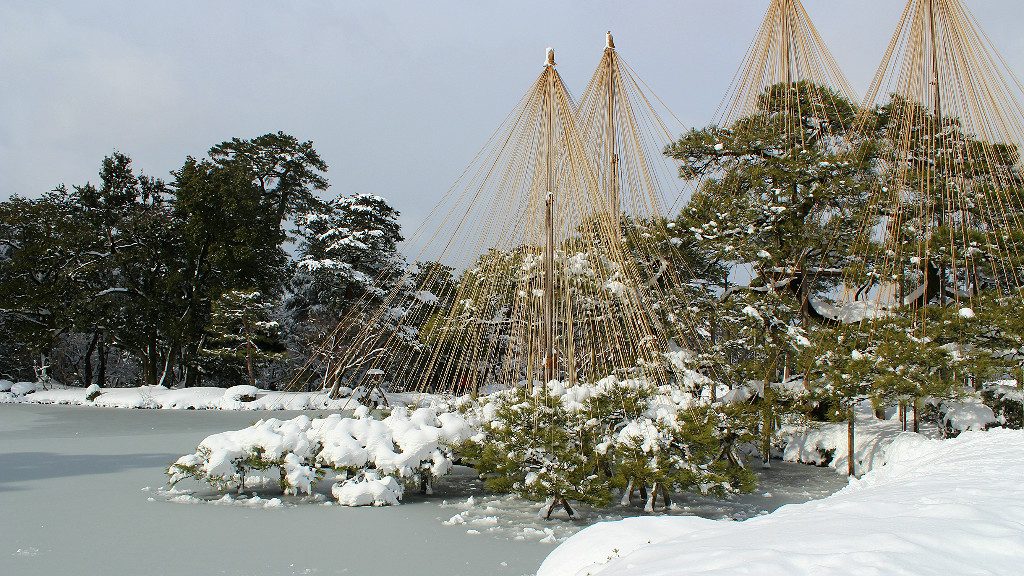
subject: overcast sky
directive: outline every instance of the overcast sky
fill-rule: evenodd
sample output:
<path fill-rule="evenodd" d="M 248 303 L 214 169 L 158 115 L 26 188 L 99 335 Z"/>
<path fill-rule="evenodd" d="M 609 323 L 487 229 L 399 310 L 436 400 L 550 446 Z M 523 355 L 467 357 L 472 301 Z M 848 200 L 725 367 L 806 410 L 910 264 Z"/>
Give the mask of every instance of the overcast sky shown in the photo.
<path fill-rule="evenodd" d="M 115 150 L 128 153 L 147 174 L 165 176 L 189 155 L 201 156 L 211 145 L 233 137 L 249 137 L 280 130 L 313 141 L 328 164 L 332 195 L 365 192 L 386 196 L 403 213 L 406 226 L 414 227 L 456 177 L 541 70 L 546 46 L 556 47 L 560 73 L 578 96 L 601 56 L 605 30 L 613 30 L 619 52 L 686 125 L 702 126 L 712 118 L 768 5 L 768 0 L 554 1 L 281 2 L 227 1 L 128 2 L 0 0 L 0 197 L 37 195 L 58 185 L 95 181 L 101 158 Z M 855 90 L 864 92 L 901 12 L 903 0 L 804 0 L 805 5 Z M 974 0 L 968 4 L 1019 77 L 1024 67 L 1023 17 L 1021 0 Z"/>

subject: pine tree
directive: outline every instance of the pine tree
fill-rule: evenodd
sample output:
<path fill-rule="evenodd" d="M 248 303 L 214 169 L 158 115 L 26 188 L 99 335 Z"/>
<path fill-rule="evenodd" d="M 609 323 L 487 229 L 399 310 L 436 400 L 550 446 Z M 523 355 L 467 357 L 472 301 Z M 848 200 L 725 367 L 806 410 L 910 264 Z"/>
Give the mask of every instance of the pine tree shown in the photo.
<path fill-rule="evenodd" d="M 257 382 L 257 369 L 260 364 L 281 359 L 284 354 L 284 347 L 280 340 L 279 325 L 273 319 L 275 308 L 272 302 L 257 290 L 231 290 L 222 295 L 214 304 L 210 322 L 206 329 L 208 337 L 202 352 L 205 356 L 230 363 L 241 362 L 249 384 L 255 386 Z"/>
<path fill-rule="evenodd" d="M 680 223 L 715 261 L 749 265 L 753 271 L 749 287 L 785 289 L 795 297 L 803 317 L 824 320 L 813 305 L 814 296 L 826 293 L 842 276 L 842 267 L 851 261 L 849 250 L 858 231 L 847 223 L 860 221 L 874 177 L 874 161 L 877 156 L 877 140 L 870 130 L 854 129 L 857 106 L 829 88 L 800 84 L 772 86 L 758 99 L 758 110 L 726 127 L 712 126 L 690 132 L 665 149 L 668 155 L 682 162 L 680 176 L 702 182 L 680 217 Z"/>

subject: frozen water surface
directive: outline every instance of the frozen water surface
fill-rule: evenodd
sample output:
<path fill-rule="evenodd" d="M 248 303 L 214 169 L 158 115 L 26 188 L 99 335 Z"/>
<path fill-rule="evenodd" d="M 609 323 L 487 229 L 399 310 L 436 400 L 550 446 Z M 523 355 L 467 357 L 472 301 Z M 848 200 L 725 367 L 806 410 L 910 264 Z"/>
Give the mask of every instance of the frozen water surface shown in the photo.
<path fill-rule="evenodd" d="M 181 485 L 173 492 L 164 488 L 166 466 L 210 434 L 243 427 L 262 417 L 292 417 L 295 412 L 258 412 L 135 410 L 13 404 L 0 406 L 0 574 L 49 575 L 73 570 L 80 574 L 135 575 L 143 572 L 172 575 L 411 574 L 431 576 L 532 574 L 555 544 L 594 522 L 638 514 L 639 509 L 619 506 L 599 511 L 582 508 L 580 519 L 543 521 L 537 517 L 538 504 L 511 497 L 485 494 L 469 469 L 457 468 L 455 474 L 441 480 L 430 498 L 409 492 L 401 507 L 349 508 L 281 495 L 275 488 L 260 489 L 256 499 L 249 494 L 223 499 L 197 484 Z M 793 503 L 826 496 L 846 484 L 832 470 L 775 461 L 754 493 L 722 501 L 679 494 L 669 514 L 693 514 L 711 518 L 744 519 Z M 323 494 L 331 483 L 324 481 L 318 488 Z"/>

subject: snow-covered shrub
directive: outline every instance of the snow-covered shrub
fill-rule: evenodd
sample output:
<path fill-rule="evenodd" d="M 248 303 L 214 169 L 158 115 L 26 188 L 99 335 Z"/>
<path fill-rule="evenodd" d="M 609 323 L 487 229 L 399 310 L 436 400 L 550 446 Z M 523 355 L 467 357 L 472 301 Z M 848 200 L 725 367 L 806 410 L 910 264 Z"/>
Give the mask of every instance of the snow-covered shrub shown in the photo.
<path fill-rule="evenodd" d="M 752 412 L 742 405 L 696 404 L 672 411 L 658 406 L 658 395 L 648 400 L 650 407 L 638 417 L 621 423 L 612 430 L 607 448 L 615 475 L 615 484 L 624 488 L 622 504 L 627 504 L 633 488 L 650 486 L 650 491 L 644 509 L 652 512 L 660 491 L 667 507 L 671 502 L 668 491 L 690 491 L 722 497 L 729 493 L 746 492 L 754 488 L 756 479 L 737 452 L 738 444 L 754 439 L 749 420 Z"/>
<path fill-rule="evenodd" d="M 9 392 L 13 386 L 15 382 L 9 381 L 11 380 L 0 379 L 0 392 Z"/>
<path fill-rule="evenodd" d="M 485 418 L 482 432 L 463 448 L 464 453 L 475 461 L 488 489 L 499 492 L 511 492 L 529 499 L 540 501 L 550 499 L 547 517 L 559 503 L 572 514 L 568 501 L 573 500 L 593 505 L 605 505 L 610 499 L 610 479 L 605 460 L 597 450 L 597 444 L 600 440 L 598 420 L 585 413 L 582 396 L 567 393 L 561 383 L 553 380 L 550 384 L 522 387 L 494 394 L 483 407 Z"/>
<path fill-rule="evenodd" d="M 264 471 L 275 467 L 279 469 L 281 488 L 287 493 L 310 492 L 317 476 L 310 465 L 310 457 L 316 449 L 306 436 L 313 422 L 308 416 L 303 415 L 290 420 L 269 419 L 260 421 L 245 429 L 220 433 L 209 436 L 201 442 L 195 453 L 181 457 L 168 468 L 169 483 L 173 485 L 188 477 L 206 481 L 215 488 L 221 490 L 235 488 L 240 492 L 245 489 L 245 480 L 251 470 Z"/>
<path fill-rule="evenodd" d="M 992 410 L 996 419 L 1002 427 L 1017 429 L 1024 428 L 1024 394 L 1016 381 L 1011 380 L 990 383 L 985 385 L 981 392 L 982 399 Z"/>
<path fill-rule="evenodd" d="M 939 413 L 946 437 L 954 437 L 965 431 L 972 430 L 986 430 L 993 426 L 998 425 L 998 421 L 992 409 L 978 398 L 968 396 L 956 401 L 948 401 L 939 405 Z"/>
<path fill-rule="evenodd" d="M 322 418 L 312 419 L 304 415 L 288 420 L 266 419 L 244 429 L 211 435 L 201 442 L 195 453 L 182 457 L 168 468 L 169 482 L 174 484 L 186 478 L 205 481 L 218 489 L 244 488 L 245 477 L 249 471 L 279 468 L 281 489 L 290 494 L 311 493 L 315 484 L 330 472 L 336 473 L 340 482 L 332 491 L 341 503 L 363 502 L 376 505 L 397 503 L 403 491 L 393 489 L 391 483 L 401 479 L 418 480 L 427 487 L 433 478 L 446 474 L 452 466 L 452 447 L 468 439 L 474 430 L 462 415 L 443 411 L 442 407 L 421 408 L 411 411 L 397 406 L 387 418 L 375 419 L 364 406 L 351 418 L 335 414 Z M 367 502 L 365 493 L 374 496 Z"/>
<path fill-rule="evenodd" d="M 404 493 L 404 487 L 392 476 L 381 477 L 375 470 L 364 470 L 355 477 L 335 484 L 332 488 L 332 494 L 340 504 L 348 506 L 371 506 L 398 505 Z"/>
<path fill-rule="evenodd" d="M 572 515 L 568 500 L 599 506 L 609 503 L 613 487 L 623 488 L 627 499 L 632 488 L 651 487 L 650 508 L 659 488 L 666 497 L 670 489 L 720 494 L 753 488 L 753 476 L 735 453 L 735 444 L 744 436 L 738 433 L 737 409 L 719 404 L 712 406 L 698 400 L 694 393 L 675 386 L 654 386 L 642 380 L 619 380 L 609 376 L 593 384 L 565 385 L 557 381 L 499 392 L 483 400 L 480 410 L 481 432 L 460 449 L 466 458 L 475 461 L 490 490 L 514 493 L 533 500 L 549 500 L 548 515 L 559 503 Z"/>
<path fill-rule="evenodd" d="M 92 402 L 103 393 L 102 392 L 98 384 L 92 384 L 88 387 L 87 387 L 85 392 L 86 394 L 85 399 L 90 402 Z"/>

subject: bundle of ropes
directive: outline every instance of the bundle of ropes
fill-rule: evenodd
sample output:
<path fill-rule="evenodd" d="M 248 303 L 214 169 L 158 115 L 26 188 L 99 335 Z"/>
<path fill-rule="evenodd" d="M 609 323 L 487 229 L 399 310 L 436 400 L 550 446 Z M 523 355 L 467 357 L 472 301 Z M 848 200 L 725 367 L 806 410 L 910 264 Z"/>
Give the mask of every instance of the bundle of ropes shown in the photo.
<path fill-rule="evenodd" d="M 868 93 L 858 127 L 865 133 L 876 133 L 887 146 L 880 156 L 879 177 L 858 232 L 857 249 L 862 261 L 850 273 L 846 284 L 861 287 L 846 295 L 847 302 L 858 297 L 870 301 L 877 313 L 905 306 L 917 312 L 921 334 L 926 331 L 924 310 L 928 305 L 967 305 L 984 293 L 1009 294 L 1020 288 L 1021 219 L 1022 215 L 1020 145 L 1024 142 L 1023 109 L 1019 100 L 1023 89 L 961 0 L 909 0 Z"/>
<path fill-rule="evenodd" d="M 328 390 L 387 382 L 391 389 L 459 393 L 505 388 L 536 381 L 594 382 L 606 376 L 641 377 L 660 384 L 672 378 L 664 366 L 663 353 L 680 343 L 699 347 L 700 337 L 686 330 L 684 318 L 668 315 L 658 305 L 677 282 L 673 265 L 652 239 L 666 236 L 661 183 L 671 172 L 658 150 L 670 139 L 641 84 L 618 57 L 609 33 L 603 58 L 579 106 L 574 102 L 557 71 L 552 49 L 538 78 L 459 179 L 405 246 L 413 265 L 386 273 L 393 288 L 367 294 L 340 323 L 292 384 L 308 386 L 314 374 Z"/>

